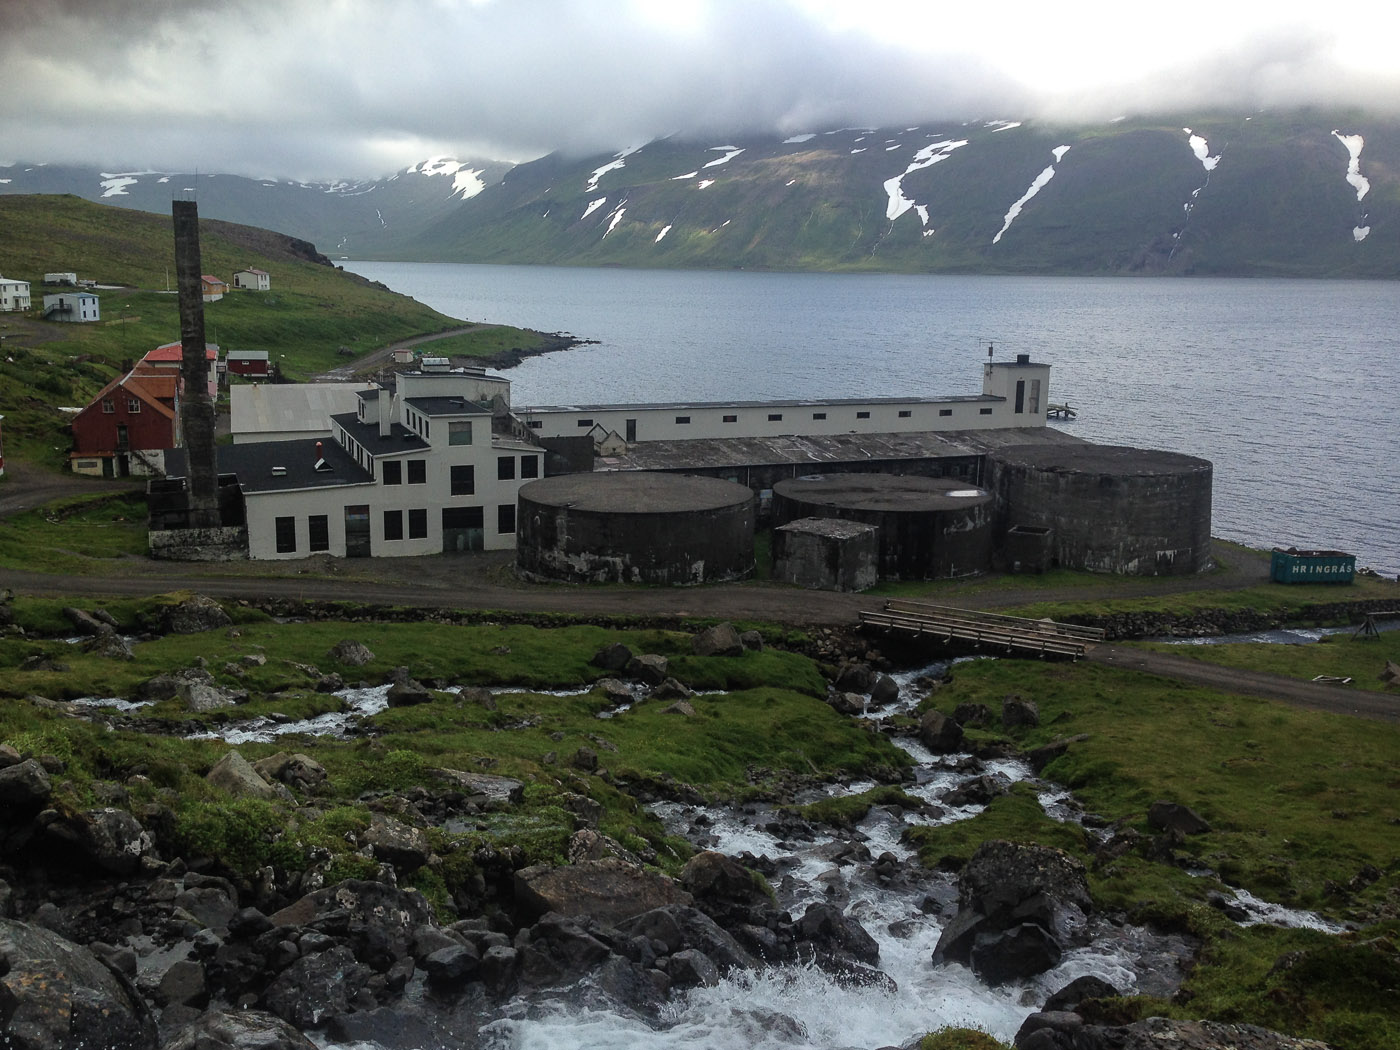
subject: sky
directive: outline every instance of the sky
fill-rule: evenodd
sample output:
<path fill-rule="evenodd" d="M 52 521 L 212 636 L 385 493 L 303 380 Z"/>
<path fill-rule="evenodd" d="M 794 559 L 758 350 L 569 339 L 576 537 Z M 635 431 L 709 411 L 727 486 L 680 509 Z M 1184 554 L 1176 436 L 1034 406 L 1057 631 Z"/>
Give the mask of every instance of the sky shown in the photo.
<path fill-rule="evenodd" d="M 0 0 L 0 163 L 80 163 L 118 170 L 195 171 L 303 179 L 377 178 L 434 156 L 521 162 L 551 152 L 598 155 L 670 135 L 719 141 L 751 133 L 791 134 L 857 126 L 904 127 L 945 120 L 1101 120 L 1153 113 L 1346 105 L 1392 114 L 1400 108 L 1400 5 L 1390 0 L 1357 0 L 1337 6 L 1293 0 L 1181 0 L 1171 3 L 927 0 L 222 0 Z"/>

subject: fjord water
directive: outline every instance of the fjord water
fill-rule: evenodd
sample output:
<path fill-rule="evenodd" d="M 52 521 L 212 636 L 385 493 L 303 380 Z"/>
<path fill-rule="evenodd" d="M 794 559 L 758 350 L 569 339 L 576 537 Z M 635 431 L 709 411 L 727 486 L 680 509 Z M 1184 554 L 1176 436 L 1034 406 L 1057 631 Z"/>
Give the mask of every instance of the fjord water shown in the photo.
<path fill-rule="evenodd" d="M 456 317 L 572 334 L 598 343 L 529 360 L 508 372 L 515 405 L 969 394 L 980 392 L 980 369 L 990 343 L 1002 362 L 1021 352 L 1052 365 L 1050 402 L 1072 404 L 1079 418 L 1055 425 L 1095 442 L 1171 450 L 1210 459 L 1214 465 L 1214 535 L 1254 545 L 1341 549 L 1388 576 L 1400 573 L 1400 283 L 1266 279 L 1168 279 L 809 274 L 636 270 L 443 264 L 346 262 L 344 266 Z"/>

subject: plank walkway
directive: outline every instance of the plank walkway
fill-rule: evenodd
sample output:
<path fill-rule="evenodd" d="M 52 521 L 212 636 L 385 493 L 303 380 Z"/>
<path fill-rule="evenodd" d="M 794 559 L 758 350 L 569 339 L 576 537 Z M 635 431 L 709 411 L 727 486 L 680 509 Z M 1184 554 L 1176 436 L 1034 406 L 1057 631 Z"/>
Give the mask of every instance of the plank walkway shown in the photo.
<path fill-rule="evenodd" d="M 904 600 L 889 600 L 881 611 L 861 611 L 858 616 L 863 627 L 914 637 L 928 638 L 948 643 L 955 640 L 1011 653 L 1066 656 L 1076 660 L 1084 656 L 1089 646 L 1104 641 L 1104 630 L 1046 620 L 1032 619 Z"/>

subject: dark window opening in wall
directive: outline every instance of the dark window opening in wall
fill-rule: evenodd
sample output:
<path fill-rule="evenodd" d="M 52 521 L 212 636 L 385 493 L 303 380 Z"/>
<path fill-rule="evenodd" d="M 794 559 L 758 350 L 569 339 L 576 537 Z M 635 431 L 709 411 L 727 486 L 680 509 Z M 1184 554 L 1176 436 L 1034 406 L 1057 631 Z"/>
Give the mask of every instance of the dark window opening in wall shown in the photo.
<path fill-rule="evenodd" d="M 474 494 L 474 465 L 453 465 L 450 469 L 450 495 L 457 496 Z"/>
<path fill-rule="evenodd" d="M 516 506 L 512 504 L 498 505 L 498 534 L 513 534 L 516 530 Z"/>
<path fill-rule="evenodd" d="M 738 421 L 738 416 L 734 414 L 727 414 L 722 416 L 722 421 L 725 423 L 734 423 Z"/>
<path fill-rule="evenodd" d="M 1025 380 L 1020 380 L 1016 381 L 1014 412 L 1017 414 L 1023 414 L 1025 406 L 1025 399 L 1026 385 Z"/>
<path fill-rule="evenodd" d="M 782 413 L 769 413 L 767 419 L 771 422 L 782 421 L 783 417 Z"/>
<path fill-rule="evenodd" d="M 812 417 L 814 421 L 817 420 L 823 420 L 827 419 L 827 413 L 823 412 L 814 412 Z"/>
<path fill-rule="evenodd" d="M 290 516 L 282 517 L 275 517 L 275 540 L 277 553 L 294 553 L 296 549 L 296 541 L 295 518 Z"/>
<path fill-rule="evenodd" d="M 625 419 L 625 431 L 624 440 L 630 443 L 637 441 L 637 419 Z"/>
<path fill-rule="evenodd" d="M 425 439 L 429 438 L 430 434 L 430 426 L 429 422 L 425 417 L 423 424 L 422 434 Z"/>
<path fill-rule="evenodd" d="M 449 445 L 456 446 L 473 444 L 472 423 L 469 419 L 465 421 L 449 421 L 448 426 Z"/>
<path fill-rule="evenodd" d="M 427 509 L 409 509 L 408 514 L 408 534 L 410 539 L 419 539 L 426 538 L 428 533 L 427 524 Z"/>
<path fill-rule="evenodd" d="M 579 427 L 591 427 L 594 421 L 590 418 L 581 418 L 576 421 L 576 425 Z"/>
<path fill-rule="evenodd" d="M 948 417 L 952 415 L 952 409 L 940 409 L 938 413 L 940 417 Z"/>
<path fill-rule="evenodd" d="M 532 455 L 522 456 L 520 460 L 520 477 L 523 479 L 530 479 L 539 477 L 539 457 Z"/>
<path fill-rule="evenodd" d="M 528 421 L 528 427 L 534 429 L 542 429 L 543 425 L 543 421 L 538 420 Z"/>
<path fill-rule="evenodd" d="M 979 409 L 979 415 L 992 415 L 993 409 L 989 407 Z"/>
<path fill-rule="evenodd" d="M 871 415 L 869 411 L 857 411 L 856 416 L 857 419 L 869 419 Z"/>
<path fill-rule="evenodd" d="M 310 515 L 308 519 L 309 550 L 313 552 L 329 551 L 328 515 Z"/>
<path fill-rule="evenodd" d="M 403 539 L 403 515 L 401 510 L 390 510 L 384 512 L 383 518 L 384 532 L 385 541 Z"/>
<path fill-rule="evenodd" d="M 402 465 L 401 461 L 393 460 L 383 461 L 381 474 L 382 476 L 382 483 L 386 485 L 398 485 L 402 483 Z"/>
<path fill-rule="evenodd" d="M 691 417 L 687 415 L 688 416 L 675 416 L 675 423 L 678 425 L 686 425 L 691 423 Z"/>
<path fill-rule="evenodd" d="M 910 418 L 912 414 L 912 410 L 898 410 L 898 418 Z"/>
<path fill-rule="evenodd" d="M 407 461 L 407 484 L 426 484 L 426 460 L 419 459 Z"/>
<path fill-rule="evenodd" d="M 1030 393 L 1027 407 L 1030 413 L 1036 414 L 1040 413 L 1041 382 L 1038 378 L 1031 381 Z"/>
<path fill-rule="evenodd" d="M 516 459 L 512 456 L 504 456 L 497 459 L 497 472 L 498 480 L 514 480 L 516 473 Z"/>

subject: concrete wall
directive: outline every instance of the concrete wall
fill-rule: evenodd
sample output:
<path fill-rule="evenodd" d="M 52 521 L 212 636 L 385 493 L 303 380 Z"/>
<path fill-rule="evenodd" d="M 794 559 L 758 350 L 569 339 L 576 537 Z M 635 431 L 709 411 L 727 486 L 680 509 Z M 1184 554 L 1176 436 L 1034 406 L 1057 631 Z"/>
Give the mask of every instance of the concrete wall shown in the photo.
<path fill-rule="evenodd" d="M 821 518 L 807 518 L 792 522 L 773 531 L 773 579 L 811 589 L 857 592 L 865 590 L 879 582 L 879 540 L 877 527 L 860 523 Z"/>

